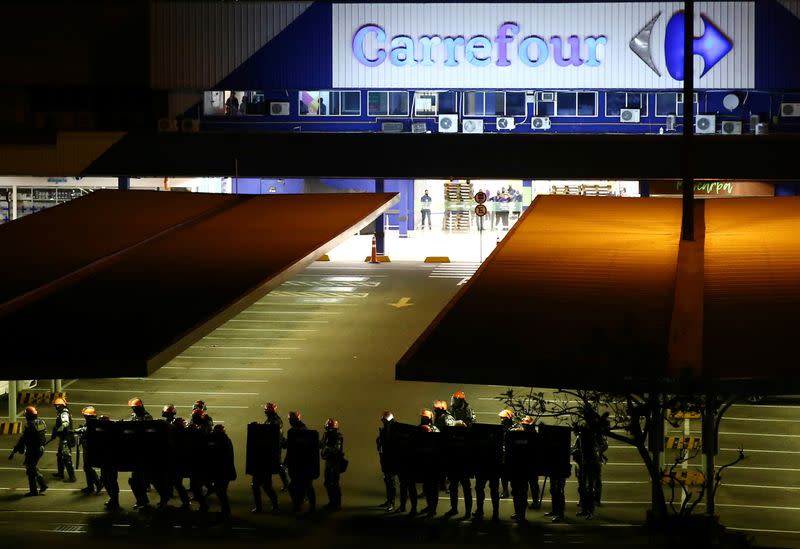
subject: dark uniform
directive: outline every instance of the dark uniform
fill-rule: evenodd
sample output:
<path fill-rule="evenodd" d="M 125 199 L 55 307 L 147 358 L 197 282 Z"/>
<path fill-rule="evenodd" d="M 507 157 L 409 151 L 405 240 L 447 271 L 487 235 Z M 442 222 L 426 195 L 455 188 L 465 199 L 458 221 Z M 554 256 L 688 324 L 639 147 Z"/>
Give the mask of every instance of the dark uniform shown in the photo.
<path fill-rule="evenodd" d="M 9 457 L 10 460 L 16 452 L 24 455 L 24 464 L 29 485 L 29 491 L 25 496 L 35 496 L 44 493 L 48 487 L 38 467 L 38 463 L 44 452 L 44 446 L 46 442 L 46 432 L 47 428 L 45 422 L 37 417 L 39 413 L 31 413 L 27 411 L 34 408 L 30 406 L 26 412 L 26 425 L 20 438 Z"/>
<path fill-rule="evenodd" d="M 237 478 L 234 456 L 234 451 L 232 443 L 225 431 L 223 425 L 216 425 L 209 437 L 209 446 L 211 454 L 211 460 L 212 466 L 211 477 L 221 508 L 220 513 L 222 518 L 226 519 L 230 517 L 231 513 L 228 495 L 228 489 L 229 483 Z"/>
<path fill-rule="evenodd" d="M 455 420 L 452 415 L 447 409 L 447 405 L 444 400 L 434 401 L 434 412 L 433 425 L 437 428 L 437 432 L 442 432 L 443 429 L 447 427 L 451 427 L 455 425 Z M 439 489 L 444 492 L 448 491 L 446 482 L 447 476 L 444 470 L 441 473 L 439 481 Z"/>
<path fill-rule="evenodd" d="M 438 466 L 426 471 L 423 480 L 423 491 L 426 501 L 426 507 L 420 512 L 429 517 L 436 515 L 438 504 L 438 490 L 437 486 L 442 476 L 443 472 L 438 470 Z M 421 416 L 420 429 L 430 433 L 440 433 L 439 429 L 433 423 L 433 414 L 425 409 Z"/>
<path fill-rule="evenodd" d="M 309 502 L 309 512 L 315 511 L 316 507 L 316 496 L 311 475 L 305 469 L 302 464 L 298 462 L 292 454 L 292 450 L 289 446 L 285 461 L 290 479 L 289 491 L 293 504 L 293 510 L 296 512 L 300 510 L 305 499 L 307 498 Z M 289 418 L 290 427 L 289 431 L 296 430 L 303 430 L 307 429 L 306 425 L 300 419 L 299 414 L 290 413 Z"/>
<path fill-rule="evenodd" d="M 513 418 L 513 414 L 509 411 L 504 411 L 500 413 L 501 420 L 501 424 L 506 432 L 514 426 Z M 502 493 L 500 494 L 500 498 L 508 498 L 509 494 L 509 482 L 507 476 L 505 472 L 501 475 Z M 509 412 L 509 414 L 505 413 Z"/>
<path fill-rule="evenodd" d="M 376 444 L 378 453 L 386 491 L 386 501 L 379 506 L 384 507 L 389 512 L 393 510 L 396 496 L 396 489 L 395 478 L 397 475 L 395 456 L 392 455 L 390 438 L 392 425 L 394 421 L 393 413 L 386 411 L 381 420 L 383 425 L 379 430 L 379 434 L 376 440 Z M 403 498 L 403 504 L 400 511 L 405 511 L 405 499 Z"/>
<path fill-rule="evenodd" d="M 173 449 L 166 475 L 166 484 L 163 491 L 162 500 L 165 494 L 168 500 L 172 495 L 172 491 L 176 491 L 181 502 L 181 509 L 186 510 L 190 508 L 190 500 L 188 492 L 183 483 L 183 478 L 185 474 L 187 464 L 183 463 L 189 459 L 189 456 L 184 455 L 187 450 L 186 448 L 179 447 Z M 186 444 L 187 440 L 183 435 L 187 427 L 185 419 L 178 417 L 166 418 L 171 430 L 173 440 Z"/>
<path fill-rule="evenodd" d="M 342 496 L 340 484 L 340 475 L 344 458 L 343 437 L 338 429 L 338 421 L 329 418 L 325 425 L 325 432 L 320 443 L 320 457 L 325 461 L 324 476 L 324 485 L 327 491 L 329 503 L 324 507 L 329 510 L 337 510 L 341 508 L 341 502 Z"/>
<path fill-rule="evenodd" d="M 56 404 L 57 411 L 55 424 L 52 433 L 52 438 L 58 438 L 57 455 L 57 473 L 52 474 L 54 477 L 63 479 L 67 482 L 75 482 L 75 474 L 72 459 L 72 449 L 75 444 L 75 439 L 73 428 L 72 418 L 66 403 L 63 405 Z M 60 400 L 56 398 L 56 403 Z"/>
<path fill-rule="evenodd" d="M 253 475 L 251 485 L 254 501 L 254 507 L 251 512 L 262 512 L 262 507 L 261 490 L 265 491 L 271 502 L 273 511 L 278 511 L 279 507 L 278 498 L 272 483 L 272 474 L 266 474 L 264 475 Z M 285 447 L 286 442 L 283 436 L 282 425 L 282 420 L 277 412 L 277 407 L 268 403 L 265 407 L 265 412 L 266 418 L 264 423 L 270 425 L 274 425 L 278 427 L 280 435 L 280 443 L 281 447 Z M 279 473 L 285 487 L 288 483 L 285 479 L 285 472 L 282 465 Z"/>
<path fill-rule="evenodd" d="M 132 472 L 128 482 L 136 501 L 133 509 L 141 509 L 149 506 L 149 499 L 147 494 L 148 480 L 144 470 L 138 469 Z M 128 421 L 148 421 L 153 419 L 151 415 L 147 412 L 140 401 L 137 401 L 139 405 L 130 407 L 133 409 Z"/>
<path fill-rule="evenodd" d="M 531 502 L 528 506 L 528 509 L 537 510 L 541 508 L 540 498 L 541 498 L 539 483 L 539 477 L 532 470 L 528 478 L 528 485 Z M 532 420 L 527 423 L 524 419 L 520 426 L 523 430 L 536 432 L 536 427 Z"/>
<path fill-rule="evenodd" d="M 451 398 L 451 404 L 450 411 L 455 421 L 463 422 L 467 426 L 471 426 L 477 417 L 472 409 L 465 399 L 463 391 L 456 391 Z"/>
<path fill-rule="evenodd" d="M 81 490 L 83 493 L 88 494 L 94 493 L 99 494 L 102 488 L 102 484 L 95 470 L 89 465 L 88 458 L 88 439 L 87 434 L 88 426 L 90 421 L 96 421 L 95 411 L 91 407 L 91 415 L 86 414 L 88 409 L 84 409 L 83 413 L 85 421 L 83 426 L 76 430 L 78 438 L 78 447 L 77 451 L 78 459 L 80 463 L 80 456 L 83 455 L 83 470 L 85 474 L 87 486 Z"/>
<path fill-rule="evenodd" d="M 100 481 L 105 488 L 109 498 L 104 505 L 109 511 L 115 511 L 120 509 L 119 500 L 119 494 L 120 490 L 118 482 L 118 471 L 113 467 L 108 465 L 100 467 Z M 100 421 L 110 421 L 110 417 L 102 415 L 97 419 Z"/>

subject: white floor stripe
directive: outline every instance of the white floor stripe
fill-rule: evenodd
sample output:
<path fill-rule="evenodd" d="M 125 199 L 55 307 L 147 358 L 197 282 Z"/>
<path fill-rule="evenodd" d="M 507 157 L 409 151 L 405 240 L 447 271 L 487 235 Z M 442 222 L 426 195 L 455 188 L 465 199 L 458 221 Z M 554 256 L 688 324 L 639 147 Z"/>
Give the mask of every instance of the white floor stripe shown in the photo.
<path fill-rule="evenodd" d="M 306 301 L 286 302 L 276 302 L 272 300 L 268 302 L 260 301 L 254 302 L 251 306 L 255 305 L 260 306 L 318 306 L 322 305 L 327 306 L 350 306 L 348 307 L 360 306 L 356 303 L 347 303 L 323 301 L 316 301 L 310 302 Z"/>
<path fill-rule="evenodd" d="M 94 512 L 86 511 L 57 510 L 0 510 L 0 513 L 26 513 L 47 514 L 63 514 L 86 515 L 107 515 L 109 511 L 98 511 Z"/>
<path fill-rule="evenodd" d="M 743 528 L 730 526 L 726 526 L 727 529 L 739 531 L 758 532 L 770 533 L 791 534 L 800 534 L 800 531 L 788 530 L 761 529 L 751 528 Z"/>
<path fill-rule="evenodd" d="M 305 324 L 310 323 L 315 324 L 328 323 L 331 321 L 325 320 L 254 320 L 236 319 L 232 319 L 227 322 L 239 322 L 262 323 L 293 323 L 291 324 L 303 323 Z"/>
<path fill-rule="evenodd" d="M 733 417 L 723 416 L 721 420 L 749 421 L 768 422 L 776 422 L 797 423 L 798 419 L 799 418 L 789 419 L 761 418 L 755 418 Z"/>
<path fill-rule="evenodd" d="M 800 487 L 785 486 L 767 485 L 761 485 L 739 484 L 733 484 L 728 482 L 724 482 L 719 486 L 722 488 L 728 487 L 747 488 L 769 489 L 792 490 L 800 490 Z"/>
<path fill-rule="evenodd" d="M 292 314 L 315 315 L 340 315 L 344 313 L 340 311 L 333 312 L 335 311 L 257 311 L 245 310 L 238 314 L 260 314 L 264 315 L 273 314 Z"/>
<path fill-rule="evenodd" d="M 264 332 L 314 332 L 319 331 L 314 329 L 300 329 L 278 328 L 247 328 L 225 327 L 220 327 L 214 331 L 241 331 Z"/>
<path fill-rule="evenodd" d="M 72 404 L 84 406 L 90 405 L 98 407 L 117 407 L 130 408 L 126 403 L 108 403 L 86 402 L 72 402 Z M 249 408 L 248 406 L 228 405 L 215 405 L 210 408 L 215 409 L 245 409 Z M 193 402 L 185 405 L 179 404 L 175 405 L 182 408 L 184 407 L 191 408 L 193 404 Z M 206 396 L 206 393 L 198 392 L 204 396 Z"/>
<path fill-rule="evenodd" d="M 235 340 L 258 341 L 269 341 L 273 340 L 278 341 L 307 341 L 307 338 L 279 337 L 247 337 L 225 336 L 206 336 L 203 340 Z"/>
<path fill-rule="evenodd" d="M 218 345 L 194 345 L 189 349 L 234 349 L 257 350 L 300 350 L 300 347 L 285 347 L 263 346 L 240 346 Z"/>
<path fill-rule="evenodd" d="M 736 404 L 731 407 L 734 408 L 743 407 L 766 408 L 791 409 L 800 409 L 800 405 L 785 405 L 775 404 L 771 405 L 763 404 Z"/>
<path fill-rule="evenodd" d="M 87 392 L 100 393 L 110 392 L 111 393 L 126 393 L 135 392 L 140 389 L 121 390 L 117 389 L 74 389 L 74 393 L 83 393 Z M 204 390 L 203 395 L 224 396 L 255 396 L 260 393 L 248 392 L 205 392 Z M 145 391 L 149 394 L 197 394 L 197 391 L 154 391 L 143 389 L 141 391 Z"/>
<path fill-rule="evenodd" d="M 232 356 L 208 356 L 186 355 L 175 356 L 175 359 L 182 359 L 187 360 L 200 359 L 223 360 L 255 360 L 259 361 L 268 360 L 292 360 L 292 357 L 261 356 L 240 357 Z"/>
<path fill-rule="evenodd" d="M 191 382 L 198 383 L 221 383 L 230 382 L 234 383 L 238 382 L 245 383 L 268 383 L 268 381 L 260 379 L 256 380 L 232 379 L 179 379 L 157 378 L 126 377 L 125 377 L 123 378 L 118 378 L 116 379 L 125 380 L 148 381 L 156 382 L 185 383 Z"/>
<path fill-rule="evenodd" d="M 165 366 L 160 369 L 200 370 L 231 371 L 283 371 L 283 368 L 275 367 L 269 368 L 271 367 L 199 367 L 195 366 L 189 367 Z"/>
<path fill-rule="evenodd" d="M 724 432 L 720 431 L 718 434 L 728 436 L 747 436 L 770 437 L 800 438 L 800 434 L 797 435 L 793 434 L 771 434 L 755 433 L 733 432 Z M 699 433 L 699 431 L 696 432 Z"/>

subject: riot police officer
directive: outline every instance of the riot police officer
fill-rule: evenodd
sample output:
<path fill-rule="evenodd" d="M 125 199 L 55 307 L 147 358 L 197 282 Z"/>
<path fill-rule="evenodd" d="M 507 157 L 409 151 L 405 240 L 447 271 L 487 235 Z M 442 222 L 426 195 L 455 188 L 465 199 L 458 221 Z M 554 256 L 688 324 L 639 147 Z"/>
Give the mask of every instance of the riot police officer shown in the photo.
<path fill-rule="evenodd" d="M 58 438 L 57 457 L 57 472 L 52 475 L 55 477 L 71 483 L 76 481 L 72 459 L 72 448 L 75 444 L 74 439 L 74 432 L 71 414 L 67 406 L 66 400 L 62 397 L 57 397 L 53 402 L 56 412 L 56 418 L 51 437 L 53 439 Z M 65 479 L 65 470 L 67 476 Z"/>
<path fill-rule="evenodd" d="M 206 403 L 202 400 L 197 400 L 193 405 L 192 416 L 194 419 L 194 412 L 197 410 L 203 410 L 202 419 L 204 426 L 208 433 L 212 431 L 214 424 L 213 418 L 207 413 L 207 408 Z"/>
<path fill-rule="evenodd" d="M 471 426 L 475 419 L 475 413 L 465 399 L 465 393 L 460 390 L 453 392 L 451 400 L 450 410 L 453 417 L 456 422 L 462 422 L 467 426 Z"/>
<path fill-rule="evenodd" d="M 214 426 L 212 432 L 209 436 L 209 446 L 211 454 L 211 477 L 221 508 L 220 514 L 223 519 L 229 519 L 231 514 L 228 492 L 229 483 L 237 478 L 235 467 L 234 452 L 232 443 L 222 424 Z"/>
<path fill-rule="evenodd" d="M 102 488 L 102 484 L 95 470 L 89 465 L 87 452 L 88 448 L 88 426 L 91 421 L 96 421 L 97 417 L 96 409 L 92 406 L 86 406 L 81 412 L 84 418 L 84 425 L 76 430 L 78 437 L 78 447 L 77 454 L 78 464 L 80 464 L 81 454 L 83 454 L 83 470 L 85 474 L 87 486 L 80 491 L 88 495 L 94 493 L 99 494 Z"/>
<path fill-rule="evenodd" d="M 42 475 L 37 466 L 39 461 L 44 453 L 44 446 L 46 442 L 46 425 L 44 421 L 38 418 L 38 410 L 33 406 L 28 406 L 25 410 L 24 414 L 26 421 L 24 429 L 20 438 L 8 458 L 12 459 L 15 453 L 24 454 L 24 464 L 29 485 L 29 491 L 24 496 L 36 496 L 44 493 L 48 487 Z"/>
<path fill-rule="evenodd" d="M 378 453 L 386 491 L 386 501 L 378 506 L 386 509 L 387 513 L 393 511 L 396 495 L 396 491 L 395 478 L 397 474 L 395 459 L 391 446 L 391 431 L 394 421 L 394 417 L 391 411 L 384 411 L 381 418 L 382 425 L 379 429 L 379 434 L 376 440 L 376 444 Z M 405 501 L 401 496 L 403 503 L 400 510 L 404 511 Z"/>
<path fill-rule="evenodd" d="M 540 497 L 539 476 L 531 472 L 528 478 L 529 491 L 532 502 L 528 505 L 528 509 L 537 510 L 541 508 Z M 520 427 L 526 431 L 536 431 L 536 427 L 535 422 L 532 416 L 526 415 L 520 422 Z"/>
<path fill-rule="evenodd" d="M 344 460 L 343 437 L 339 430 L 339 424 L 337 420 L 333 418 L 329 418 L 324 425 L 324 434 L 320 444 L 320 457 L 325 461 L 324 476 L 324 485 L 327 491 L 329 502 L 324 508 L 328 510 L 337 510 L 341 509 L 341 502 L 342 496 L 340 484 L 340 475 L 342 471 Z"/>
<path fill-rule="evenodd" d="M 271 501 L 273 512 L 277 512 L 279 508 L 278 498 L 272 483 L 272 474 L 266 474 L 264 475 L 253 475 L 251 485 L 254 501 L 254 507 L 250 512 L 258 513 L 262 511 L 261 489 L 265 492 Z M 277 404 L 269 402 L 264 405 L 265 420 L 265 424 L 277 426 L 279 433 L 279 442 L 282 448 L 285 446 L 285 440 L 283 436 L 282 424 L 282 420 L 277 412 Z M 280 475 L 284 485 L 288 484 L 285 479 L 285 472 L 281 463 L 280 466 Z M 280 451 L 278 451 L 278 460 L 280 464 Z"/>
<path fill-rule="evenodd" d="M 514 426 L 514 419 L 513 411 L 508 409 L 503 409 L 498 415 L 500 422 L 503 427 L 505 433 Z M 504 499 L 509 497 L 508 478 L 505 472 L 501 476 L 502 494 L 500 494 L 500 498 Z"/>
<path fill-rule="evenodd" d="M 191 451 L 188 447 L 186 436 L 187 423 L 185 419 L 181 417 L 175 417 L 171 419 L 165 418 L 169 423 L 173 438 L 177 442 L 178 446 L 173 449 L 170 462 L 166 476 L 165 486 L 162 497 L 166 495 L 168 500 L 172 495 L 172 490 L 176 491 L 181 502 L 180 510 L 188 510 L 190 507 L 190 499 L 186 488 L 183 483 L 183 479 L 186 474 L 188 462 L 193 456 L 186 454 Z"/>
<path fill-rule="evenodd" d="M 447 409 L 447 403 L 443 400 L 436 400 L 434 403 L 434 416 L 433 423 L 439 432 L 445 427 L 450 427 L 455 425 L 455 420 L 451 413 Z"/>
<path fill-rule="evenodd" d="M 198 408 L 194 408 L 191 414 L 191 419 L 192 427 L 199 430 L 204 434 L 211 434 L 213 427 L 213 422 L 203 409 Z"/>
<path fill-rule="evenodd" d="M 119 495 L 118 472 L 112 465 L 106 465 L 100 467 L 100 479 L 101 483 L 105 488 L 109 498 L 104 505 L 109 511 L 115 511 L 120 509 L 119 500 Z M 105 422 L 111 421 L 108 415 L 102 415 L 98 417 L 98 421 Z"/>
<path fill-rule="evenodd" d="M 144 509 L 149 507 L 149 499 L 147 493 L 148 482 L 144 470 L 140 469 L 135 469 L 131 474 L 128 482 L 136 501 L 133 509 Z M 128 421 L 149 421 L 153 419 L 151 415 L 145 410 L 142 399 L 135 397 L 128 400 L 128 405 L 131 409 L 131 415 Z"/>
<path fill-rule="evenodd" d="M 296 513 L 301 509 L 303 502 L 307 498 L 309 502 L 309 512 L 315 511 L 316 507 L 316 496 L 310 472 L 306 469 L 306 465 L 293 454 L 293 448 L 289 445 L 287 452 L 285 463 L 288 469 L 290 479 L 289 490 L 293 505 L 293 509 Z M 299 411 L 291 411 L 288 416 L 290 426 L 289 433 L 293 430 L 304 430 L 307 428 L 305 424 L 301 419 L 301 415 Z"/>
<path fill-rule="evenodd" d="M 462 443 L 464 447 L 456 447 L 459 455 L 448 455 L 446 460 L 447 478 L 449 485 L 449 492 L 451 508 L 445 514 L 445 516 L 453 516 L 458 514 L 458 498 L 459 484 L 463 491 L 465 510 L 464 519 L 468 519 L 471 517 L 472 507 L 471 466 L 466 446 L 466 441 L 462 438 L 452 438 L 451 440 L 457 440 Z M 465 423 L 457 422 L 455 428 L 459 434 L 466 436 L 467 432 Z"/>
<path fill-rule="evenodd" d="M 162 410 L 162 417 L 167 423 L 171 425 L 175 421 L 177 410 L 174 404 L 166 404 Z"/>
<path fill-rule="evenodd" d="M 437 484 L 441 478 L 442 472 L 436 467 L 429 467 L 425 469 L 423 481 L 423 491 L 426 501 L 426 507 L 419 512 L 429 518 L 436 515 L 438 504 L 438 491 Z M 440 431 L 434 423 L 434 413 L 429 410 L 423 409 L 420 415 L 420 429 L 427 433 L 439 433 Z"/>

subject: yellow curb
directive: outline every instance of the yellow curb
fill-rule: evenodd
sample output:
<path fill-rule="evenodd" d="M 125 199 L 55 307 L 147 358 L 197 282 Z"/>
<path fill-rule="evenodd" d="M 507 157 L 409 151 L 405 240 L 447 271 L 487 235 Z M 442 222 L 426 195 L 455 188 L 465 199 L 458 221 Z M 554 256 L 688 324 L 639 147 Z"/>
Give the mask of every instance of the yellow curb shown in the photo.
<path fill-rule="evenodd" d="M 326 254 L 324 254 L 315 261 L 330 261 L 330 259 L 328 255 Z"/>
<path fill-rule="evenodd" d="M 0 422 L 0 435 L 5 434 L 19 434 L 21 431 L 21 422 Z"/>
<path fill-rule="evenodd" d="M 389 256 L 382 255 L 378 255 L 376 258 L 378 263 L 382 263 L 387 262 L 385 263 L 391 262 Z M 372 259 L 370 255 L 365 258 L 365 262 L 371 262 Z"/>
<path fill-rule="evenodd" d="M 28 391 L 18 391 L 17 400 L 19 405 L 51 403 L 58 397 L 62 397 L 66 399 L 66 392 L 58 392 L 54 393 L 48 390 L 32 390 Z"/>
<path fill-rule="evenodd" d="M 448 256 L 429 256 L 425 258 L 424 262 L 427 263 L 450 263 L 450 260 Z"/>

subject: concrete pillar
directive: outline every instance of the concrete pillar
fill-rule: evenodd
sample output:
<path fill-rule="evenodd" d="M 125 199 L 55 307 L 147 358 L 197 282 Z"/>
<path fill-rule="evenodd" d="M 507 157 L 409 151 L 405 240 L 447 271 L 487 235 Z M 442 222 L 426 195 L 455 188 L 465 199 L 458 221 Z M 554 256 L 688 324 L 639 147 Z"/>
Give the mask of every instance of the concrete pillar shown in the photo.
<path fill-rule="evenodd" d="M 121 190 L 130 190 L 130 177 L 120 176 L 118 178 L 118 189 Z"/>
<path fill-rule="evenodd" d="M 8 421 L 12 422 L 16 421 L 17 411 L 17 380 L 12 380 L 8 382 Z"/>
<path fill-rule="evenodd" d="M 377 255 L 385 255 L 385 242 L 384 219 L 384 214 L 381 214 L 376 220 L 375 226 L 376 248 Z M 375 193 L 383 193 L 385 187 L 383 178 L 377 178 L 375 181 Z"/>
<path fill-rule="evenodd" d="M 12 200 L 10 216 L 11 220 L 17 219 L 18 213 L 18 199 L 17 186 L 12 184 Z"/>
<path fill-rule="evenodd" d="M 62 392 L 62 379 L 55 379 L 54 382 L 54 392 L 58 393 Z"/>

